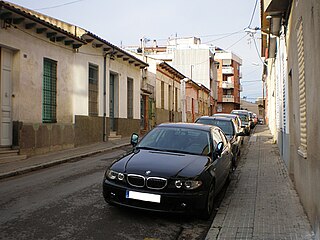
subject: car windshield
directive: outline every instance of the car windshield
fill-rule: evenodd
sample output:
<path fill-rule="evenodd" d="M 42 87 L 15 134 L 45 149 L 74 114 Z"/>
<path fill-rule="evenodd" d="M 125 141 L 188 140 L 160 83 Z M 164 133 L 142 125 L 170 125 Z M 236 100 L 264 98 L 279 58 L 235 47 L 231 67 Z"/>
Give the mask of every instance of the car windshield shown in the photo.
<path fill-rule="evenodd" d="M 211 152 L 210 145 L 210 137 L 209 132 L 204 131 L 196 129 L 183 128 L 173 127 L 156 127 L 146 135 L 137 146 L 138 149 L 144 148 L 147 149 L 163 151 L 169 151 L 173 152 L 194 154 L 201 155 L 207 155 Z"/>
<path fill-rule="evenodd" d="M 247 124 L 249 121 L 248 115 L 246 114 L 234 113 L 237 114 L 240 118 L 242 123 Z"/>
<path fill-rule="evenodd" d="M 232 136 L 234 133 L 234 131 L 232 126 L 232 122 L 231 121 L 227 121 L 214 119 L 199 119 L 195 122 L 203 124 L 212 125 L 220 127 L 225 134 L 228 135 Z"/>

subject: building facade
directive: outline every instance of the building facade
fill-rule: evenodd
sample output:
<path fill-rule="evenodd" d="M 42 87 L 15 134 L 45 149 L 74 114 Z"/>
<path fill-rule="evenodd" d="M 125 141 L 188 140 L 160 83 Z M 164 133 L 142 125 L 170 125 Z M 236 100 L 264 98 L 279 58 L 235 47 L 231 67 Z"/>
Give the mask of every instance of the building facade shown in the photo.
<path fill-rule="evenodd" d="M 215 48 L 215 61 L 219 62 L 218 69 L 218 89 L 217 112 L 220 113 L 229 113 L 235 109 L 240 109 L 240 92 L 242 91 L 242 87 L 240 82 L 241 76 L 240 67 L 242 64 L 242 60 L 232 52 L 228 52 L 219 48 Z"/>
<path fill-rule="evenodd" d="M 167 63 L 165 62 L 161 62 L 156 64 L 156 125 L 165 122 L 180 122 L 182 119 L 181 106 L 181 102 L 180 91 L 181 93 L 180 85 L 181 85 L 180 81 L 186 77 L 178 71 Z"/>
<path fill-rule="evenodd" d="M 167 46 L 159 47 L 155 42 L 153 47 L 147 46 L 146 47 L 143 39 L 140 48 L 130 48 L 128 50 L 136 52 L 140 52 L 140 54 L 168 63 L 174 68 L 193 81 L 201 85 L 210 90 L 210 104 L 208 104 L 208 110 L 210 115 L 216 112 L 218 92 L 217 91 L 217 71 L 218 63 L 214 59 L 214 48 L 211 47 L 205 44 L 201 44 L 201 39 L 194 37 L 188 38 L 177 38 L 169 39 Z"/>
<path fill-rule="evenodd" d="M 1 9 L 0 52 L 1 73 L 0 78 L 2 91 L 1 96 L 2 105 L 1 122 L 1 146 L 18 148 L 22 154 L 30 155 L 37 154 L 109 140 L 114 135 L 128 136 L 134 131 L 139 131 L 140 125 L 140 80 L 142 76 L 142 70 L 147 64 L 86 30 L 18 6 L 0 0 Z"/>
<path fill-rule="evenodd" d="M 318 77 L 320 73 L 319 63 L 320 59 L 320 51 L 316 50 L 320 42 L 320 2 L 316 0 L 304 1 L 295 0 L 291 1 L 287 0 L 261 0 L 262 42 L 262 54 L 266 59 L 265 77 L 267 92 L 267 112 L 270 128 L 279 147 L 281 158 L 284 160 L 315 233 L 315 239 L 320 239 L 320 185 L 319 181 L 320 173 L 320 154 L 319 147 L 320 143 L 319 124 L 320 113 L 319 108 L 319 98 L 320 86 Z"/>
<path fill-rule="evenodd" d="M 186 97 L 185 102 L 186 117 L 185 121 L 190 123 L 195 122 L 196 119 L 202 116 L 206 116 L 211 115 L 210 108 L 209 109 L 210 101 L 210 90 L 204 86 L 200 85 L 189 79 L 188 78 L 185 82 L 185 93 Z"/>

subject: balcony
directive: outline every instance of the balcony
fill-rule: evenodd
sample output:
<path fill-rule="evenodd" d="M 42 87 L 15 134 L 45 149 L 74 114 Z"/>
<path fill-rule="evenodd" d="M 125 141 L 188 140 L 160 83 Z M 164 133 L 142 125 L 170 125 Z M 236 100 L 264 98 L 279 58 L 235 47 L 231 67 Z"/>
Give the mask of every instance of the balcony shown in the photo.
<path fill-rule="evenodd" d="M 222 102 L 234 102 L 234 96 L 232 95 L 223 95 Z"/>
<path fill-rule="evenodd" d="M 239 91 L 242 92 L 243 90 L 243 86 L 241 84 L 239 87 Z"/>
<path fill-rule="evenodd" d="M 222 69 L 222 74 L 224 74 L 233 75 L 234 73 L 234 68 L 230 66 L 223 66 Z"/>
<path fill-rule="evenodd" d="M 225 89 L 233 89 L 234 87 L 234 82 L 223 81 L 222 84 L 222 88 Z"/>

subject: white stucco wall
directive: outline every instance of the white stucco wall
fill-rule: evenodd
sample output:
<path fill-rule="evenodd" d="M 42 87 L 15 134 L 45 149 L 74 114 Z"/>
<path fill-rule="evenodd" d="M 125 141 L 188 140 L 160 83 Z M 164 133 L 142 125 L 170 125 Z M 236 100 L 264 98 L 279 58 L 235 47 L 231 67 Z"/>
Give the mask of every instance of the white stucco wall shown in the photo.
<path fill-rule="evenodd" d="M 70 47 L 65 46 L 60 43 L 55 43 L 48 41 L 44 35 L 34 33 L 25 29 L 15 28 L 0 29 L 0 43 L 1 47 L 12 49 L 14 50 L 12 89 L 13 99 L 12 103 L 13 112 L 12 110 L 13 121 L 18 120 L 30 123 L 42 123 L 42 92 L 43 70 L 43 59 L 48 58 L 57 61 L 57 122 L 72 122 L 72 95 L 71 95 L 73 84 L 72 86 L 73 67 L 75 60 L 75 55 Z"/>
<path fill-rule="evenodd" d="M 118 59 L 112 60 L 111 61 L 108 57 L 107 62 L 107 70 L 109 65 L 109 70 L 113 73 L 118 75 L 118 85 L 119 93 L 114 95 L 118 98 L 115 101 L 115 118 L 127 118 L 127 78 L 133 79 L 133 119 L 140 119 L 140 93 L 141 79 L 142 75 L 141 70 L 137 67 L 128 63 Z M 109 99 L 108 95 L 109 91 L 109 74 L 107 74 L 107 91 L 106 89 L 107 95 L 107 116 L 109 116 Z"/>
<path fill-rule="evenodd" d="M 210 90 L 210 58 L 209 60 L 210 53 L 209 49 L 175 49 L 174 56 L 172 64 L 176 69 L 185 75 L 189 77 L 194 81 L 202 84 Z"/>
<path fill-rule="evenodd" d="M 43 70 L 43 59 L 48 58 L 57 62 L 57 123 L 73 123 L 76 115 L 88 115 L 88 89 L 89 63 L 97 65 L 99 70 L 98 76 L 99 80 L 99 116 L 103 116 L 104 111 L 104 107 L 103 103 L 104 99 L 103 90 L 104 79 L 103 75 L 104 65 L 104 61 L 101 49 L 93 49 L 90 44 L 82 46 L 77 52 L 62 43 L 55 43 L 48 40 L 44 34 L 36 34 L 34 29 L 28 30 L 19 27 L 15 28 L 0 29 L 0 47 L 13 50 L 13 90 L 12 107 L 13 121 L 22 121 L 28 123 L 42 123 L 42 92 Z M 106 72 L 106 116 L 109 117 L 109 73 L 111 71 L 119 76 L 116 107 L 115 118 L 127 118 L 127 77 L 134 79 L 134 100 L 133 119 L 140 119 L 140 90 L 141 72 L 140 68 L 120 59 L 111 60 L 107 57 Z"/>

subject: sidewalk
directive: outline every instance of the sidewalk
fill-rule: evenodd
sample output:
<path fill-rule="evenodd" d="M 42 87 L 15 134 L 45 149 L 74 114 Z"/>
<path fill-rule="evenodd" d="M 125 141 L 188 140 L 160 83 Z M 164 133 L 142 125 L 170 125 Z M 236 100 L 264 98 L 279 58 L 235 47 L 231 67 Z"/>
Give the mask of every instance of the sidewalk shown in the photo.
<path fill-rule="evenodd" d="M 89 156 L 94 154 L 119 148 L 130 145 L 130 138 L 122 138 L 122 139 L 103 142 L 81 147 L 64 150 L 46 154 L 42 155 L 33 156 L 26 159 L 7 163 L 0 163 L 0 179 L 22 174 L 29 172 L 63 163 L 69 161 L 80 158 Z"/>
<path fill-rule="evenodd" d="M 299 240 L 306 239 L 313 239 L 313 234 L 309 222 L 301 204 L 292 182 L 289 177 L 285 166 L 279 156 L 277 145 L 272 143 L 272 137 L 267 127 L 263 125 L 258 125 L 255 130 L 248 143 L 248 148 L 242 150 L 242 157 L 238 167 L 235 172 L 224 199 L 207 235 L 205 240 L 222 239 L 252 239 L 256 240 L 265 239 L 295 239 Z"/>

